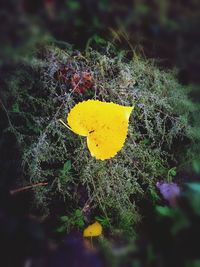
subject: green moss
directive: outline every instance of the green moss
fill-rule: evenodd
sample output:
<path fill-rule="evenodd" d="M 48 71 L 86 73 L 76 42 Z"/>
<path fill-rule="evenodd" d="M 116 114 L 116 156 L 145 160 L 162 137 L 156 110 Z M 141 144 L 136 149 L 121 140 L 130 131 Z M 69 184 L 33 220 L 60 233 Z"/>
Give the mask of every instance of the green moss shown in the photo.
<path fill-rule="evenodd" d="M 48 182 L 47 186 L 34 188 L 35 197 L 34 201 L 36 206 L 44 213 L 51 212 L 55 201 L 59 202 L 69 214 L 75 209 L 83 209 L 87 221 L 86 206 L 93 218 L 97 215 L 107 218 L 112 226 L 127 231 L 133 231 L 133 225 L 141 219 L 137 203 L 143 198 L 149 197 L 156 201 L 157 197 L 155 186 L 156 180 L 167 180 L 171 169 L 176 165 L 178 156 L 174 148 L 178 139 L 183 152 L 183 140 L 189 144 L 194 136 L 199 143 L 198 129 L 191 126 L 191 115 L 199 108 L 189 100 L 185 88 L 177 82 L 173 73 L 160 70 L 151 62 L 134 56 L 132 60 L 128 61 L 119 54 L 114 54 L 108 47 L 104 55 L 89 48 L 84 55 L 69 50 L 65 51 L 53 46 L 40 48 L 38 56 L 31 60 L 22 62 L 21 67 L 13 71 L 6 83 L 9 93 L 6 99 L 10 118 L 12 124 L 10 128 L 17 136 L 22 153 L 22 164 L 24 176 L 23 184 L 43 182 Z M 134 105 L 135 107 L 130 119 L 129 133 L 124 147 L 114 158 L 104 161 L 95 160 L 88 151 L 85 138 L 79 137 L 64 127 L 59 121 L 60 117 L 65 121 L 68 112 L 76 103 L 89 98 L 110 101 L 124 105 Z M 67 82 L 56 78 L 56 73 L 64 65 L 76 72 L 83 71 L 89 71 L 92 75 L 94 82 L 93 87 L 83 95 L 73 94 Z"/>

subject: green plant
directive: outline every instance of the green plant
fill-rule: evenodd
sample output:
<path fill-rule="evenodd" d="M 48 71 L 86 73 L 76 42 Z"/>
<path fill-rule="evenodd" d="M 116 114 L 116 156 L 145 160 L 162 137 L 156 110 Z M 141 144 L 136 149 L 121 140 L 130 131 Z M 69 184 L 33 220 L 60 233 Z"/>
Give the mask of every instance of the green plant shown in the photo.
<path fill-rule="evenodd" d="M 60 225 L 56 230 L 56 232 L 63 234 L 69 233 L 69 231 L 73 228 L 75 228 L 79 230 L 83 230 L 85 223 L 83 213 L 80 209 L 76 209 L 76 210 L 67 216 L 68 215 L 61 216 L 60 219 Z"/>
<path fill-rule="evenodd" d="M 60 183 L 62 183 L 60 184 L 66 183 L 67 178 L 71 169 L 71 162 L 69 159 L 68 162 L 67 160 L 63 166 L 63 169 L 60 170 L 60 173 L 58 178 Z"/>
<path fill-rule="evenodd" d="M 111 227 L 110 226 L 110 222 L 108 218 L 103 216 L 95 216 L 95 220 L 97 221 L 102 225 L 103 229 Z"/>
<path fill-rule="evenodd" d="M 170 169 L 169 170 L 167 176 L 167 180 L 169 183 L 172 182 L 173 178 L 176 176 L 177 172 L 176 168 L 177 169 L 178 168 L 174 167 Z"/>
<path fill-rule="evenodd" d="M 7 109 L 10 122 L 9 130 L 15 134 L 22 154 L 23 177 L 21 181 L 22 185 L 47 182 L 47 186 L 34 188 L 34 202 L 41 212 L 47 214 L 51 211 L 55 201 L 59 201 L 60 205 L 70 213 L 77 209 L 82 209 L 87 220 L 87 211 L 94 217 L 98 214 L 103 217 L 108 219 L 112 227 L 119 228 L 127 232 L 134 231 L 134 225 L 141 219 L 137 203 L 146 197 L 156 202 L 158 197 L 155 186 L 157 180 L 171 180 L 176 174 L 176 168 L 179 169 L 180 155 L 185 153 L 184 142 L 197 144 L 200 139 L 198 135 L 193 134 L 197 132 L 197 128 L 192 117 L 200 108 L 188 98 L 187 89 L 178 83 L 173 72 L 168 72 L 158 69 L 153 62 L 142 59 L 135 55 L 131 61 L 127 61 L 123 53 L 118 52 L 109 44 L 104 53 L 92 50 L 89 46 L 85 54 L 75 53 L 66 45 L 64 50 L 54 46 L 41 46 L 36 56 L 30 61 L 23 61 L 20 68 L 12 66 L 13 70 L 5 80 L 5 93 L 4 101 Z M 116 157 L 106 161 L 95 160 L 88 151 L 85 139 L 74 134 L 60 123 L 59 119 L 66 120 L 67 113 L 75 104 L 88 98 L 98 99 L 102 101 L 111 101 L 122 105 L 135 106 L 130 119 L 129 133 L 124 147 Z M 88 71 L 92 75 L 93 86 L 82 94 L 74 93 L 66 75 Z M 197 154 L 192 151 L 189 160 L 194 159 Z M 58 73 L 63 74 L 62 79 L 58 78 Z M 64 71 L 63 66 L 70 72 Z"/>

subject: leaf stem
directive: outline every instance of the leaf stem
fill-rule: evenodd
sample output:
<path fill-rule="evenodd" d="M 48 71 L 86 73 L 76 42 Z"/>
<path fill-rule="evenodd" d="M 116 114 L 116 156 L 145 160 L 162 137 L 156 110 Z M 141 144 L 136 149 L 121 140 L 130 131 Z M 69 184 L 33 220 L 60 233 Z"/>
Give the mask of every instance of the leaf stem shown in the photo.
<path fill-rule="evenodd" d="M 67 128 L 71 131 L 73 130 L 65 123 L 64 123 L 62 119 L 57 120 L 61 123 Z"/>

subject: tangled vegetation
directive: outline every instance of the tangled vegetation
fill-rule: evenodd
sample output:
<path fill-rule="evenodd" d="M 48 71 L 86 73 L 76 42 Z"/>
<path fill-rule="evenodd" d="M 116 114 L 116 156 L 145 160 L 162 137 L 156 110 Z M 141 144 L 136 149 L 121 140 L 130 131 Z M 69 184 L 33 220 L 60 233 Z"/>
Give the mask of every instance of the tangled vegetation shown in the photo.
<path fill-rule="evenodd" d="M 72 214 L 76 209 L 81 210 L 86 222 L 98 215 L 107 220 L 109 226 L 128 231 L 133 230 L 133 225 L 140 220 L 140 213 L 138 205 L 141 199 L 150 197 L 155 201 L 158 197 L 155 187 L 156 181 L 171 179 L 175 175 L 179 165 L 180 151 L 184 151 L 184 142 L 189 143 L 200 139 L 198 135 L 194 136 L 196 129 L 191 127 L 191 117 L 198 107 L 188 99 L 187 93 L 188 89 L 179 84 L 176 80 L 174 73 L 164 71 L 157 68 L 153 63 L 134 55 L 132 60 L 127 61 L 123 53 L 116 53 L 110 45 L 103 54 L 89 48 L 82 54 L 67 47 L 63 49 L 53 46 L 45 46 L 40 48 L 32 59 L 24 59 L 21 63 L 17 63 L 6 77 L 4 87 L 8 92 L 3 99 L 10 124 L 9 128 L 17 138 L 22 157 L 22 178 L 18 181 L 21 186 L 44 183 L 44 186 L 34 186 L 34 206 L 44 214 L 54 212 L 54 203 L 57 202 L 62 207 L 58 214 L 64 212 L 68 215 Z M 127 106 L 136 106 L 130 118 L 129 133 L 124 147 L 114 158 L 103 161 L 94 159 L 88 151 L 85 138 L 76 135 L 60 123 L 60 119 L 66 122 L 66 117 L 70 109 L 77 103 L 87 99 L 97 99 L 103 101 L 112 102 Z M 176 142 L 176 150 L 173 148 Z"/>

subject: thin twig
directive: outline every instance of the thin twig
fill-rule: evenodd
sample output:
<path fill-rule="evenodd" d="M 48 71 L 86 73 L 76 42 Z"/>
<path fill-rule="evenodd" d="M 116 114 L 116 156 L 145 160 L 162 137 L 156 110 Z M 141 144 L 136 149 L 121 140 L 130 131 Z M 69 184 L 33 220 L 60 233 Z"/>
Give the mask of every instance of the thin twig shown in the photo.
<path fill-rule="evenodd" d="M 6 108 L 4 105 L 2 100 L 0 98 L 0 103 L 2 106 L 2 107 L 6 114 L 8 121 L 9 124 L 12 129 L 15 130 L 15 129 L 11 122 L 10 117 Z"/>
<path fill-rule="evenodd" d="M 41 182 L 39 183 L 27 186 L 12 190 L 10 190 L 10 194 L 13 195 L 18 193 L 24 191 L 31 189 L 35 187 L 41 186 L 45 186 L 49 184 L 46 182 Z"/>

